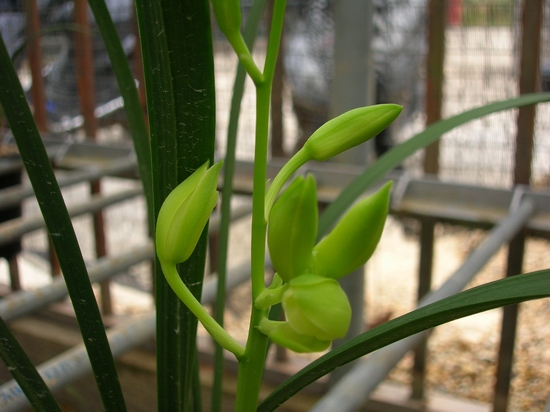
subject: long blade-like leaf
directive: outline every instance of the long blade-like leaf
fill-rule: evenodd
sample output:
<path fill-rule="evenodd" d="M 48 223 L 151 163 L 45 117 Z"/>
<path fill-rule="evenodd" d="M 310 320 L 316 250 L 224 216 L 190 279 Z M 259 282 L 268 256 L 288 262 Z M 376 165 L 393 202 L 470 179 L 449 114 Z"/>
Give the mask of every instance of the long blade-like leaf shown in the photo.
<path fill-rule="evenodd" d="M 215 138 L 215 117 L 216 113 L 215 96 L 213 50 L 210 22 L 210 9 L 208 0 L 163 0 L 163 13 L 170 57 L 176 118 L 176 149 L 178 154 L 177 173 L 179 181 L 183 180 L 207 160 L 213 161 Z M 180 390 L 180 411 L 194 410 L 201 405 L 200 399 L 193 398 L 193 408 L 186 401 L 197 378 L 193 368 L 197 368 L 198 356 L 196 346 L 197 318 L 183 305 L 182 328 L 178 333 L 181 380 L 177 383 Z M 205 267 L 207 242 L 206 228 L 191 258 L 179 266 L 180 275 L 194 295 L 200 300 Z"/>
<path fill-rule="evenodd" d="M 124 103 L 124 107 L 130 133 L 133 140 L 138 163 L 139 171 L 149 211 L 149 217 L 152 223 L 152 188 L 151 167 L 150 148 L 148 134 L 135 82 L 115 27 L 104 0 L 89 0 L 89 4 L 104 42 Z"/>
<path fill-rule="evenodd" d="M 152 167 L 155 215 L 169 192 L 207 160 L 213 161 L 215 130 L 215 104 L 213 58 L 210 23 L 209 5 L 206 0 L 196 1 L 163 0 L 159 1 L 137 0 L 136 5 L 142 46 L 148 110 L 150 122 Z M 179 300 L 168 286 L 157 264 L 156 290 L 157 322 L 158 411 L 181 411 L 190 410 L 200 402 L 191 399 L 193 386 L 196 351 L 195 343 L 197 320 Z M 206 230 L 191 257 L 179 267 L 181 277 L 195 295 L 200 297 L 206 252 Z"/>
<path fill-rule="evenodd" d="M 126 409 L 113 358 L 106 335 L 101 316 L 91 285 L 86 268 L 73 227 L 42 140 L 26 100 L 24 93 L 5 46 L 3 39 L 0 43 L 0 78 L 2 82 L 0 89 L 0 100 L 12 131 L 55 249 L 82 334 L 105 409 L 109 411 L 119 411 Z"/>
<path fill-rule="evenodd" d="M 342 191 L 335 201 L 331 203 L 322 215 L 319 222 L 318 238 L 324 236 L 340 217 L 362 193 L 386 174 L 395 168 L 408 157 L 418 150 L 432 143 L 438 139 L 445 133 L 468 122 L 496 112 L 544 102 L 550 101 L 550 93 L 530 94 L 507 100 L 497 102 L 473 109 L 440 121 L 433 124 L 410 139 L 398 145 L 384 155 L 377 161 L 369 167 Z"/>
<path fill-rule="evenodd" d="M 429 305 L 422 307 L 370 330 L 351 340 L 327 354 L 303 369 L 284 383 L 265 399 L 259 407 L 257 411 L 265 412 L 274 410 L 286 400 L 303 388 L 336 368 L 399 340 L 442 324 L 467 316 L 495 308 L 550 296 L 550 270 L 545 270 L 503 279 L 470 289 Z"/>
<path fill-rule="evenodd" d="M 168 49 L 161 5 L 159 1 L 136 0 L 136 9 L 141 42 L 143 63 L 151 141 L 154 210 L 155 220 L 164 198 L 178 184 L 176 165 L 177 165 L 175 114 Z M 158 260 L 155 269 L 157 275 L 155 284 L 157 325 L 157 394 L 159 411 L 169 411 L 171 406 L 178 403 L 178 391 L 173 382 L 178 380 L 180 371 L 173 370 L 173 365 L 179 365 L 177 351 L 178 343 L 173 340 L 174 331 L 180 330 L 179 318 L 182 310 L 179 300 L 175 297 L 163 278 Z M 170 376 L 170 380 L 162 378 Z M 166 150 L 159 150 L 162 146 Z"/>
<path fill-rule="evenodd" d="M 38 412 L 52 412 L 61 411 L 52 394 L 40 375 L 7 326 L 2 318 L 0 318 L 0 356 L 7 368 L 18 383 L 34 410 Z"/>

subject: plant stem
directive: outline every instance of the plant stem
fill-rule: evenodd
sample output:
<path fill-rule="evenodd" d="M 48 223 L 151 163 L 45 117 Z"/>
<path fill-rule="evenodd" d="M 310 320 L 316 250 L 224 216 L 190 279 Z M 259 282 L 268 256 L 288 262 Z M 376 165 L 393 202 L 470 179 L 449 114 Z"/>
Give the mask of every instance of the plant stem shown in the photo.
<path fill-rule="evenodd" d="M 240 32 L 232 36 L 227 38 L 236 53 L 241 64 L 245 69 L 248 74 L 256 85 L 264 83 L 264 75 L 260 71 L 254 61 L 251 53 L 242 36 Z"/>
<path fill-rule="evenodd" d="M 224 322 L 226 287 L 226 280 L 227 264 L 231 218 L 231 200 L 233 192 L 233 181 L 235 165 L 237 136 L 241 104 L 245 86 L 246 72 L 242 64 L 238 64 L 232 97 L 229 123 L 227 133 L 227 144 L 224 162 L 223 186 L 221 200 L 221 218 L 219 234 L 218 269 L 218 284 L 214 318 L 223 328 Z M 222 347 L 216 344 L 214 359 L 214 375 L 212 387 L 212 412 L 220 412 L 222 408 L 222 394 L 224 370 L 224 356 Z M 245 43 L 249 50 L 253 50 L 253 46 L 258 28 L 267 0 L 256 0 L 253 4 L 248 16 L 243 35 Z"/>
<path fill-rule="evenodd" d="M 272 83 L 278 54 L 284 18 L 286 0 L 276 0 L 274 4 L 273 17 L 265 61 L 263 82 L 256 84 L 256 132 L 253 185 L 252 235 L 251 260 L 252 301 L 254 301 L 264 289 L 265 242 L 267 223 L 264 217 L 268 146 L 269 119 Z M 267 311 L 259 310 L 253 307 L 250 321 L 249 334 L 244 357 L 239 360 L 238 380 L 235 410 L 239 412 L 255 411 L 260 391 L 268 342 L 268 338 L 256 328 L 267 315 Z"/>
<path fill-rule="evenodd" d="M 238 359 L 244 357 L 245 349 L 222 328 L 211 316 L 204 308 L 200 302 L 193 295 L 179 276 L 176 266 L 171 264 L 166 264 L 161 262 L 162 270 L 169 285 L 179 298 L 203 325 L 216 342 L 226 349 L 234 354 Z"/>

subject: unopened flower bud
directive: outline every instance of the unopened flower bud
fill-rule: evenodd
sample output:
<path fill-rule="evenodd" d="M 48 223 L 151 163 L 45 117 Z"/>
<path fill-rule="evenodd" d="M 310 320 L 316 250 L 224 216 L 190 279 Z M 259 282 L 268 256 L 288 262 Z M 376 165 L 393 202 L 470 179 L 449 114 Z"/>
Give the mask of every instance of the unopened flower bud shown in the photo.
<path fill-rule="evenodd" d="M 392 123 L 402 111 L 402 107 L 395 104 L 380 104 L 354 109 L 349 111 L 329 121 L 314 132 L 304 144 L 303 149 L 309 156 L 309 158 L 319 161 L 324 161 L 344 151 L 360 144 L 374 137 Z"/>
<path fill-rule="evenodd" d="M 331 232 L 314 247 L 313 256 L 314 271 L 317 275 L 337 279 L 346 275 L 365 264 L 372 255 L 381 237 L 389 209 L 390 193 L 392 182 L 388 182 L 379 191 L 355 204 L 342 218 Z"/>
<path fill-rule="evenodd" d="M 287 180 L 303 165 L 310 160 L 323 161 L 327 160 L 376 136 L 395 120 L 402 110 L 401 106 L 394 104 L 380 104 L 351 110 L 327 122 L 312 134 L 301 149 L 284 165 L 276 176 L 269 188 L 266 195 L 265 212 L 265 218 L 267 219 L 277 196 Z"/>
<path fill-rule="evenodd" d="M 304 353 L 319 352 L 328 349 L 332 341 L 323 341 L 311 336 L 298 333 L 290 326 L 288 322 L 276 321 L 269 320 L 266 318 L 261 321 L 258 327 L 259 330 L 270 338 L 275 343 L 281 346 L 285 347 L 298 353 Z"/>
<path fill-rule="evenodd" d="M 233 37 L 238 32 L 240 33 L 242 18 L 240 0 L 211 0 L 213 10 L 217 24 L 223 34 L 229 37 Z"/>
<path fill-rule="evenodd" d="M 159 260 L 165 263 L 177 264 L 186 261 L 194 250 L 209 218 L 217 202 L 218 196 L 217 187 L 218 177 L 222 164 L 221 160 L 208 170 L 208 162 L 199 167 L 196 171 L 176 187 L 166 198 L 158 214 L 156 230 L 156 249 Z"/>
<path fill-rule="evenodd" d="M 268 231 L 268 244 L 271 260 L 276 271 L 285 282 L 305 272 L 311 266 L 312 251 L 316 241 L 318 218 L 316 186 L 313 175 L 309 175 L 305 178 L 300 176 L 293 181 L 276 202 L 270 213 Z"/>
<path fill-rule="evenodd" d="M 300 334 L 312 336 L 322 341 L 331 341 L 335 339 L 344 337 L 349 327 L 351 319 L 351 308 L 346 294 L 336 280 L 315 275 L 305 274 L 292 279 L 287 290 L 283 294 L 282 303 L 288 322 L 292 329 Z"/>

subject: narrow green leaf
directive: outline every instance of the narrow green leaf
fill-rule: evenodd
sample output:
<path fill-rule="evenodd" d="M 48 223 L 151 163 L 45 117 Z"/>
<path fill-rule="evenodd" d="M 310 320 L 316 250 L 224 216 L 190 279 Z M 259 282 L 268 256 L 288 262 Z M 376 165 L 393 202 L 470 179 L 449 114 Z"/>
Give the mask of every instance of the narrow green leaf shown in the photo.
<path fill-rule="evenodd" d="M 154 189 L 154 206 L 156 215 L 165 197 L 182 181 L 207 160 L 213 161 L 215 130 L 215 106 L 213 58 L 209 8 L 208 1 L 186 1 L 165 0 L 155 1 L 137 0 L 136 5 L 142 46 L 148 110 L 150 122 L 152 169 Z M 174 294 L 162 276 L 156 276 L 157 327 L 158 411 L 185 411 L 200 403 L 192 398 L 193 382 L 196 378 L 193 366 L 197 355 L 195 343 L 197 320 Z M 179 266 L 179 274 L 196 297 L 200 297 L 206 252 L 206 228 L 194 252 L 186 262 Z M 157 274 L 161 270 L 157 263 Z"/>
<path fill-rule="evenodd" d="M 496 112 L 544 102 L 550 101 L 550 93 L 535 93 L 493 103 L 461 113 L 433 124 L 410 139 L 394 147 L 368 168 L 342 191 L 335 201 L 331 203 L 320 218 L 318 239 L 322 238 L 335 223 L 346 209 L 366 190 L 416 151 L 432 143 L 438 139 L 445 133 L 468 122 Z"/>
<path fill-rule="evenodd" d="M 300 390 L 331 371 L 356 359 L 404 338 L 454 320 L 495 308 L 550 296 L 550 270 L 545 270 L 503 279 L 470 289 L 421 308 L 385 323 L 362 334 L 330 352 L 309 365 L 290 378 L 266 398 L 258 408 L 259 412 L 272 411 Z"/>
<path fill-rule="evenodd" d="M 52 412 L 61 411 L 52 394 L 40 375 L 9 329 L 2 318 L 0 318 L 0 356 L 7 368 L 19 385 L 32 406 L 34 411 L 39 412 Z"/>
<path fill-rule="evenodd" d="M 99 309 L 91 286 L 86 268 L 71 221 L 69 216 L 47 154 L 18 78 L 2 40 L 0 44 L 0 77 L 3 81 L 3 85 L 0 89 L 0 102 L 3 107 L 47 227 L 51 239 L 57 253 L 70 298 L 77 318 L 102 400 L 106 411 L 121 411 L 126 409 L 116 370 Z"/>
<path fill-rule="evenodd" d="M 159 1 L 136 0 L 136 10 L 141 42 L 148 113 L 150 127 L 153 191 L 155 221 L 164 199 L 179 183 L 177 176 L 176 123 L 168 48 L 161 5 Z M 160 265 L 157 258 L 155 269 L 157 273 L 155 287 L 157 329 L 156 333 L 157 355 L 157 386 L 158 410 L 162 412 L 171 410 L 178 411 L 179 391 L 175 383 L 179 380 L 181 364 L 178 359 L 179 343 L 177 339 L 179 335 L 174 333 L 182 328 L 180 319 L 183 311 L 183 305 L 173 293 L 161 274 Z"/>
<path fill-rule="evenodd" d="M 153 221 L 151 163 L 150 150 L 148 134 L 136 85 L 126 56 L 123 49 L 115 27 L 104 0 L 89 0 L 89 4 L 104 42 L 119 88 L 123 101 L 130 134 L 133 140 L 138 163 L 139 172 L 148 206 L 148 214 L 151 226 Z"/>
<path fill-rule="evenodd" d="M 210 21 L 210 8 L 207 0 L 163 0 L 162 5 L 170 58 L 176 118 L 176 129 L 178 161 L 178 178 L 184 179 L 195 169 L 208 159 L 213 164 L 215 138 L 215 117 L 216 113 L 215 98 L 213 51 Z M 198 355 L 196 347 L 197 318 L 184 306 L 184 326 L 179 333 L 180 366 L 185 371 L 180 382 L 180 411 L 193 410 L 184 400 L 190 395 L 196 376 L 193 372 Z M 193 294 L 200 300 L 205 267 L 207 243 L 207 226 L 191 258 L 179 267 L 180 274 Z M 193 399 L 194 404 L 200 404 L 200 399 Z"/>

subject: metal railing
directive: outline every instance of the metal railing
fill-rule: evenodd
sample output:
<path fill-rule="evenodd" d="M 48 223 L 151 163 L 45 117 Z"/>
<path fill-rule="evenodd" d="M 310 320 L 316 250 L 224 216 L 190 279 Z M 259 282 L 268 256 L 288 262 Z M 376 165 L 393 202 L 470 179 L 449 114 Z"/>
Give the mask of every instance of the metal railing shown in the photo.
<path fill-rule="evenodd" d="M 501 245 L 507 242 L 524 227 L 528 234 L 550 236 L 550 194 L 533 191 L 522 185 L 513 190 L 480 188 L 475 186 L 440 182 L 434 178 L 415 179 L 406 174 L 395 172 L 385 178 L 397 180 L 392 197 L 391 213 L 420 219 L 427 218 L 442 222 L 487 228 L 493 227 L 486 240 L 440 289 L 429 294 L 418 303 L 422 305 L 460 291 Z M 339 405 L 339 410 L 352 410 L 366 400 L 369 395 L 386 376 L 398 360 L 423 338 L 421 334 L 391 346 L 362 360 L 331 389 L 314 410 L 333 410 L 334 401 Z M 21 290 L 8 295 L 0 301 L 0 316 L 9 321 L 42 308 L 66 296 L 66 289 L 62 278 L 54 278 L 50 284 L 36 291 Z M 312 173 L 319 183 L 319 196 L 322 201 L 329 202 L 339 190 L 356 177 L 361 168 L 328 164 L 318 164 L 302 168 L 301 173 Z M 110 255 L 98 259 L 88 267 L 92 282 L 101 282 L 134 265 L 153 258 L 152 246 L 148 244 L 120 255 Z M 85 171 L 75 170 L 62 179 L 63 186 L 115 174 L 133 172 L 135 165 L 128 155 L 105 165 L 99 168 Z M 18 239 L 25 234 L 43 227 L 43 223 L 39 217 L 24 217 L 0 224 L 0 244 Z M 146 330 L 129 336 L 125 331 L 129 325 L 122 325 L 112 332 L 113 340 L 117 342 L 117 355 L 140 344 L 146 338 L 152 337 L 154 332 L 149 320 L 140 319 Z M 141 191 L 136 189 L 107 196 L 76 206 L 73 210 L 73 215 L 90 213 L 140 195 Z M 238 193 L 250 195 L 252 187 L 250 162 L 237 162 L 235 188 Z M 11 206 L 29 195 L 28 188 L 18 187 L 0 190 L 0 208 Z M 12 399 L 6 405 L 20 402 L 13 382 L 0 387 L 1 398 Z M 81 349 L 76 348 L 65 354 L 80 366 Z M 65 357 L 43 364 L 43 370 L 55 370 L 57 362 L 66 362 Z M 240 218 L 250 212 L 248 206 L 235 211 L 234 219 Z M 66 161 L 74 164 L 82 151 L 77 148 Z M 359 390 L 352 391 L 356 396 L 349 396 L 351 382 L 361 382 Z M 242 282 L 246 276 L 244 267 L 236 270 L 238 282 Z M 267 173 L 273 176 L 281 165 L 272 162 Z M 101 158 L 101 152 L 110 150 L 108 146 L 95 145 L 96 154 Z M 214 215 L 210 228 L 211 234 L 216 231 L 218 218 Z M 75 373 L 85 373 L 88 364 L 75 369 Z M 343 393 L 340 387 L 346 387 L 346 403 L 341 398 Z M 64 156 L 58 156 L 58 160 L 63 164 Z"/>

